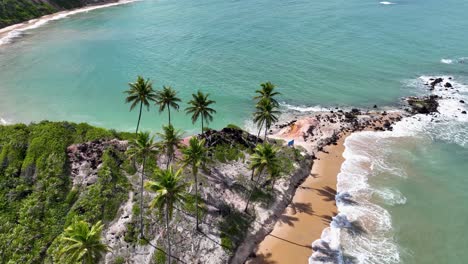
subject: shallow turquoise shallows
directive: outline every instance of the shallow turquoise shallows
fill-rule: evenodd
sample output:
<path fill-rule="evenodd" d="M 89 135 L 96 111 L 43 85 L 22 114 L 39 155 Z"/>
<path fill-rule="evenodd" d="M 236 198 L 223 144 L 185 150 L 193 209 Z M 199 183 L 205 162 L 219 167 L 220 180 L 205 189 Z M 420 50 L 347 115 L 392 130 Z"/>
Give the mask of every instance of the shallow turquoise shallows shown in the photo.
<path fill-rule="evenodd" d="M 217 113 L 210 127 L 219 128 L 231 123 L 244 125 L 251 115 L 253 94 L 261 82 L 270 81 L 279 86 L 283 108 L 320 106 L 371 107 L 375 105 L 391 107 L 399 104 L 401 97 L 428 92 L 421 88 L 421 76 L 453 76 L 463 98 L 467 98 L 468 71 L 468 0 L 396 0 L 392 3 L 375 0 L 253 0 L 146 0 L 75 15 L 26 32 L 12 43 L 0 46 L 0 121 L 27 122 L 46 119 L 85 122 L 118 130 L 133 131 L 137 121 L 137 111 L 129 112 L 129 105 L 124 104 L 124 89 L 140 74 L 153 80 L 155 89 L 167 84 L 178 90 L 184 102 L 173 118 L 175 126 L 191 133 L 199 131 L 200 124 L 193 125 L 183 111 L 192 93 L 199 89 L 212 95 Z M 390 170 L 374 171 L 368 182 L 372 203 L 388 211 L 392 227 L 383 234 L 390 242 L 389 254 L 395 258 L 368 257 L 373 252 L 354 252 L 362 248 L 350 246 L 343 240 L 343 251 L 361 263 L 466 263 L 468 259 L 468 232 L 465 226 L 468 222 L 467 198 L 468 125 L 462 120 L 445 118 L 440 126 L 431 126 L 403 139 L 409 144 L 401 144 L 401 139 L 391 137 L 373 142 L 373 149 L 383 148 L 390 168 L 398 168 L 397 172 Z M 159 115 L 153 106 L 151 112 L 143 112 L 142 129 L 156 131 L 167 121 L 166 113 Z M 454 104 L 454 110 L 459 112 L 467 107 Z"/>

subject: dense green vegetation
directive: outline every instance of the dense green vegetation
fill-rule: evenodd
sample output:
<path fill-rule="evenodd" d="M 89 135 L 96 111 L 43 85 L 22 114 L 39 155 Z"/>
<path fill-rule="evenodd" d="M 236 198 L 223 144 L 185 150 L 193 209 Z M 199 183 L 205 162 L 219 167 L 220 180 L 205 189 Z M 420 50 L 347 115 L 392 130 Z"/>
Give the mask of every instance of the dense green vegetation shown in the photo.
<path fill-rule="evenodd" d="M 52 122 L 44 121 L 39 123 L 27 126 L 22 124 L 6 126 L 0 126 L 0 223 L 0 258 L 7 263 L 35 263 L 40 262 L 50 256 L 50 248 L 54 241 L 63 231 L 66 224 L 71 223 L 74 217 L 78 216 L 82 219 L 93 223 L 99 220 L 109 221 L 114 218 L 118 205 L 127 195 L 128 182 L 120 173 L 119 166 L 122 160 L 122 154 L 110 149 L 105 152 L 103 159 L 103 165 L 99 171 L 97 183 L 87 188 L 73 189 L 67 164 L 66 148 L 72 144 L 106 138 L 128 138 L 129 134 L 122 134 L 84 124 L 77 124 L 65 122 Z"/>
<path fill-rule="evenodd" d="M 0 259 L 6 263 L 96 263 L 109 248 L 102 241 L 102 229 L 115 218 L 121 204 L 128 199 L 128 192 L 136 185 L 138 195 L 134 198 L 132 212 L 137 217 L 128 223 L 124 241 L 131 243 L 147 244 L 153 235 L 147 232 L 149 217 L 152 213 L 158 217 L 158 224 L 165 224 L 164 242 L 153 257 L 157 263 L 178 259 L 172 253 L 171 235 L 176 231 L 171 221 L 177 209 L 194 216 L 195 231 L 202 232 L 202 217 L 207 212 L 202 198 L 203 188 L 199 182 L 200 172 L 209 170 L 207 165 L 240 161 L 245 164 L 247 157 L 252 171 L 251 180 L 243 175 L 244 181 L 240 189 L 247 200 L 244 211 L 230 207 L 218 223 L 222 247 L 232 254 L 244 238 L 255 215 L 248 210 L 250 201 L 266 205 L 273 196 L 273 188 L 275 180 L 293 170 L 293 160 L 297 160 L 297 151 L 279 148 L 277 142 L 267 142 L 267 133 L 273 123 L 277 121 L 278 105 L 274 97 L 277 93 L 273 84 L 265 83 L 257 92 L 254 120 L 261 132 L 264 128 L 264 143 L 247 146 L 235 142 L 211 145 L 205 135 L 192 137 L 186 145 L 181 144 L 183 132 L 174 128 L 171 124 L 170 109 L 178 110 L 181 100 L 174 89 L 166 87 L 159 91 L 153 90 L 151 80 L 138 77 L 136 83 L 129 83 L 125 101 L 130 104 L 130 110 L 139 109 L 135 133 L 120 133 L 84 124 L 45 121 L 37 124 L 0 126 L 0 230 Z M 104 148 L 99 155 L 99 164 L 95 164 L 97 173 L 96 180 L 85 185 L 73 185 L 67 149 L 71 144 L 95 141 L 81 146 L 85 149 L 95 143 Z M 199 121 L 203 132 L 217 111 L 212 107 L 215 103 L 208 94 L 199 91 L 193 95 L 185 111 L 194 124 Z M 148 132 L 138 131 L 144 107 L 148 110 L 153 104 L 159 107 L 159 112 L 168 111 L 168 125 L 162 126 L 162 133 L 156 133 L 158 141 Z M 126 151 L 113 145 L 99 145 L 97 140 L 109 140 L 114 138 L 130 140 Z M 150 202 L 145 201 L 143 187 L 152 194 Z M 115 259 L 116 263 L 126 261 L 121 257 Z M 236 125 L 229 127 L 240 130 Z M 246 137 L 247 132 L 240 131 Z"/>
<path fill-rule="evenodd" d="M 18 0 L 2 0 L 0 3 L 0 28 L 10 25 L 30 20 L 38 17 L 56 12 L 62 9 L 69 9 L 81 7 L 85 5 L 87 1 L 79 0 L 52 0 L 46 1 Z"/>

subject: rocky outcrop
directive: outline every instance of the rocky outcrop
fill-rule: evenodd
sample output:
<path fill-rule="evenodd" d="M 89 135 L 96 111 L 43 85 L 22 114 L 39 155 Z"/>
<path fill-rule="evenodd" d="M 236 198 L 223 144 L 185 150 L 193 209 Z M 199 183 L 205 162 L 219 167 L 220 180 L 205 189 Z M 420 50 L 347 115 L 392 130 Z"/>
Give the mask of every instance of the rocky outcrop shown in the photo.
<path fill-rule="evenodd" d="M 95 183 L 97 179 L 97 173 L 101 163 L 102 163 L 102 156 L 104 151 L 111 145 L 120 151 L 125 151 L 128 145 L 127 141 L 120 141 L 115 139 L 113 140 L 100 140 L 79 144 L 70 145 L 67 149 L 67 153 L 71 169 L 71 176 L 73 180 L 73 185 L 78 186 L 82 185 L 86 186 Z"/>
<path fill-rule="evenodd" d="M 242 130 L 234 128 L 224 128 L 220 131 L 214 130 L 210 130 L 201 135 L 200 137 L 206 139 L 206 147 L 213 147 L 219 145 L 232 145 L 239 144 L 245 147 L 250 148 L 254 148 L 257 142 L 262 144 L 263 140 Z"/>
<path fill-rule="evenodd" d="M 440 96 L 434 95 L 430 95 L 432 96 L 424 97 L 410 97 L 406 99 L 407 102 L 411 108 L 410 112 L 411 111 L 413 114 L 427 114 L 431 113 L 436 112 L 439 105 L 438 101 L 439 97 Z"/>

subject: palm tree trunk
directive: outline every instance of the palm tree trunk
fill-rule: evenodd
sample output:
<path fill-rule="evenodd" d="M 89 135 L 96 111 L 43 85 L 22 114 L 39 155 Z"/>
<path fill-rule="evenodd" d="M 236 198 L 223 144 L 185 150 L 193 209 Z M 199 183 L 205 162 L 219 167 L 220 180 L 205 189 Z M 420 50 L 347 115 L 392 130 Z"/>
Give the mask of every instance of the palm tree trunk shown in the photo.
<path fill-rule="evenodd" d="M 201 133 L 203 134 L 204 132 L 204 119 L 202 115 L 201 119 L 202 129 Z"/>
<path fill-rule="evenodd" d="M 144 197 L 143 192 L 144 174 L 145 169 L 146 157 L 143 158 L 143 163 L 141 175 L 140 186 L 140 237 L 143 238 L 143 201 Z"/>
<path fill-rule="evenodd" d="M 267 125 L 265 123 L 265 129 L 264 140 L 266 143 L 267 139 L 267 133 L 268 129 L 269 129 Z"/>
<path fill-rule="evenodd" d="M 171 248 L 170 237 L 169 220 L 169 207 L 167 203 L 166 206 L 166 231 L 167 235 L 168 253 L 168 264 L 171 264 Z"/>
<path fill-rule="evenodd" d="M 255 145 L 257 145 L 263 125 L 264 122 L 263 119 L 260 123 L 260 125 L 256 140 Z M 255 171 L 253 168 L 250 180 L 253 181 L 254 175 L 254 171 Z"/>
<path fill-rule="evenodd" d="M 171 117 L 170 108 L 168 105 L 168 117 L 169 125 L 171 125 Z"/>
<path fill-rule="evenodd" d="M 244 212 L 247 212 L 248 207 L 251 199 L 252 195 L 256 188 L 260 179 L 260 178 L 262 171 L 260 171 L 259 176 L 257 178 L 256 182 L 255 182 L 253 187 L 249 195 Z"/>
<path fill-rule="evenodd" d="M 263 121 L 261 121 L 259 129 L 256 140 L 256 145 L 258 142 L 258 138 L 259 140 L 260 135 L 263 125 Z"/>
<path fill-rule="evenodd" d="M 136 130 L 136 134 L 138 134 L 139 127 L 142 113 L 142 106 L 143 102 L 140 102 L 140 108 L 138 120 Z"/>
<path fill-rule="evenodd" d="M 195 168 L 192 168 L 192 171 L 194 175 L 195 182 L 196 202 L 196 230 L 199 230 L 199 221 L 198 204 L 198 185 L 197 172 Z"/>

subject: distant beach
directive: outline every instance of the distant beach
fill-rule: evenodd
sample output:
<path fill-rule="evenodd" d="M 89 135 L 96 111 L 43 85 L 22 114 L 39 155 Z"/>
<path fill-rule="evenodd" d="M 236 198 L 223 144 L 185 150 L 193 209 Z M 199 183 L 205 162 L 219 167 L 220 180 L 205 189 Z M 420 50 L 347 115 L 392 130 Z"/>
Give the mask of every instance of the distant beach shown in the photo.
<path fill-rule="evenodd" d="M 48 22 L 62 19 L 73 15 L 87 12 L 98 9 L 131 3 L 138 0 L 120 0 L 114 2 L 102 4 L 90 5 L 85 7 L 72 10 L 68 10 L 62 11 L 48 15 L 43 16 L 39 18 L 30 20 L 26 22 L 13 25 L 0 29 L 0 46 L 6 44 L 11 43 L 16 38 L 20 37 L 25 31 L 37 28 L 48 23 Z"/>

